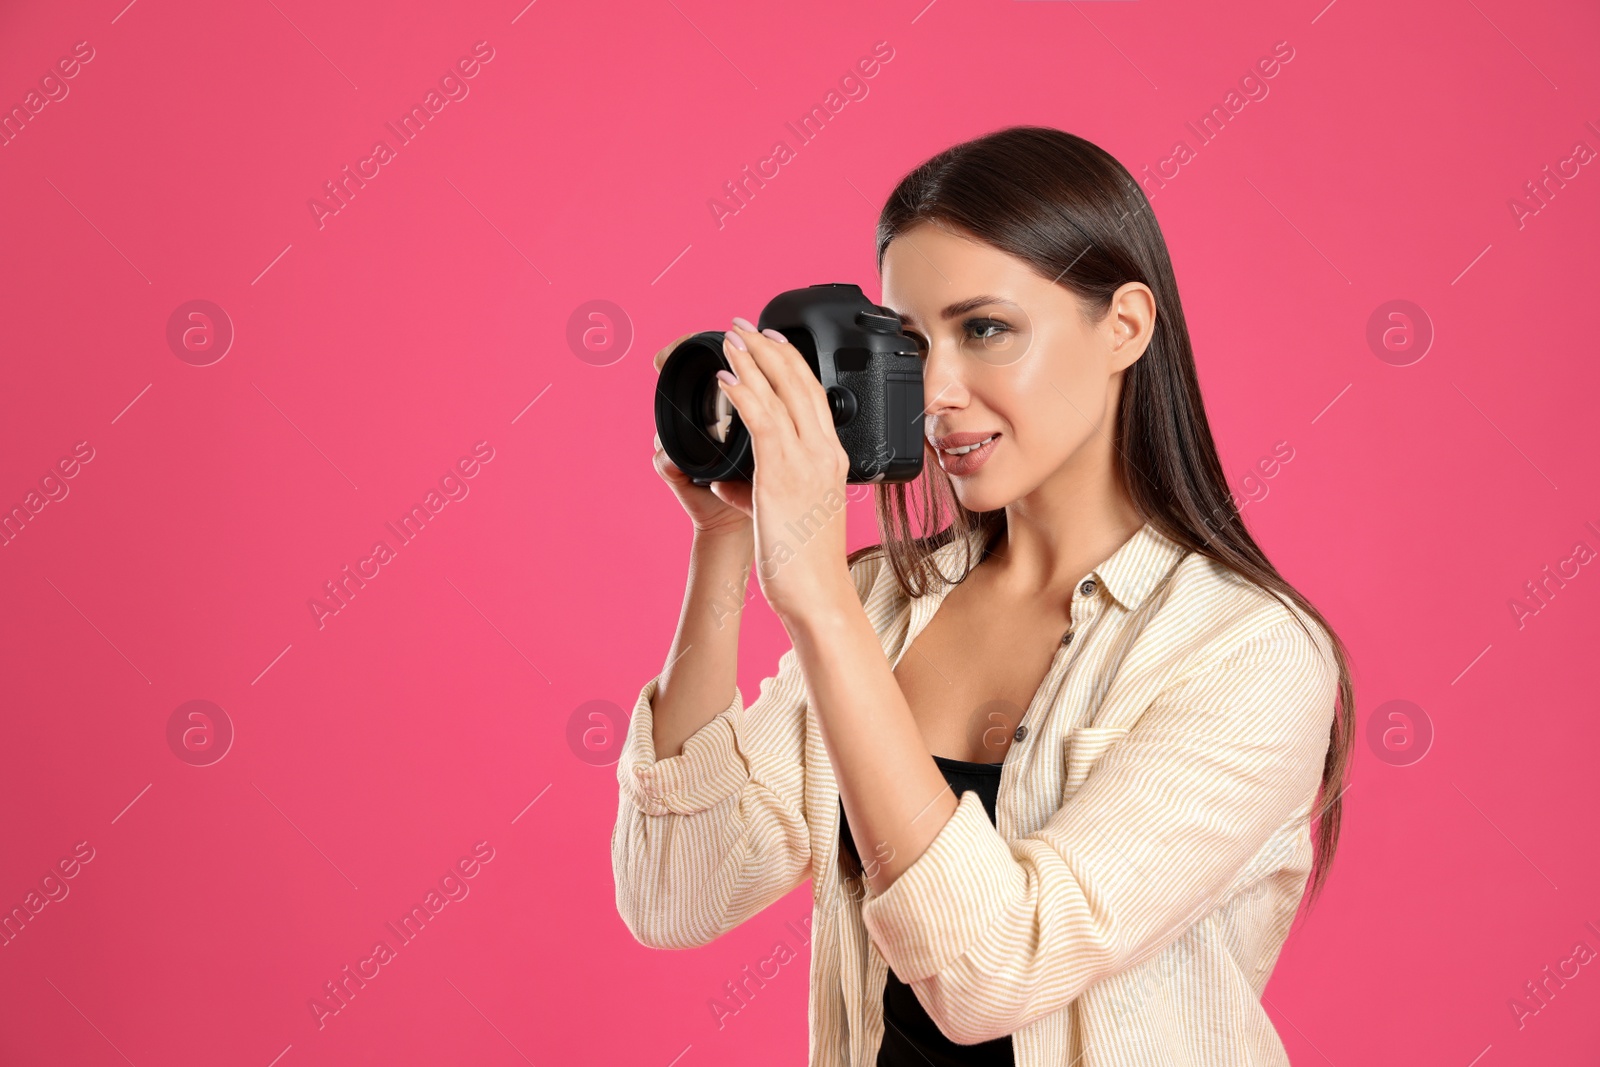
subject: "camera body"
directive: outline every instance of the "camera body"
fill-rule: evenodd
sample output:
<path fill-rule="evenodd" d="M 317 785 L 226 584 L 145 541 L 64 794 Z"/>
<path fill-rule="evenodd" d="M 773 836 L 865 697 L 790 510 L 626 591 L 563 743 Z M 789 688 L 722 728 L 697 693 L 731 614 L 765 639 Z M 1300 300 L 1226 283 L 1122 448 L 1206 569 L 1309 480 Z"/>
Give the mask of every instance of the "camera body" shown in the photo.
<path fill-rule="evenodd" d="M 847 484 L 911 481 L 921 473 L 924 453 L 922 367 L 919 346 L 903 333 L 898 315 L 869 301 L 857 284 L 825 283 L 779 293 L 763 308 L 756 328 L 778 330 L 802 354 L 827 395 L 836 433 L 850 460 Z M 656 431 L 669 458 L 697 484 L 753 480 L 754 460 L 751 437 L 714 378 L 717 369 L 733 370 L 722 351 L 723 331 L 704 331 L 685 340 L 664 360 L 657 383 L 655 406 Z"/>

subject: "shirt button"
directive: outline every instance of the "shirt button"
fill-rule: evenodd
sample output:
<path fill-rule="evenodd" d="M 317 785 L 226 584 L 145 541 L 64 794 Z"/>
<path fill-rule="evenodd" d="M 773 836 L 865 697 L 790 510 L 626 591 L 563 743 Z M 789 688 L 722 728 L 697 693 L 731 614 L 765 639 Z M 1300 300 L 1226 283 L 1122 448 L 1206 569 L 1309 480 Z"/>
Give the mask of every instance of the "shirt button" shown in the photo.
<path fill-rule="evenodd" d="M 1090 596 L 1094 594 L 1096 588 L 1096 584 L 1094 580 L 1086 580 L 1079 586 L 1079 592 L 1085 596 Z"/>
<path fill-rule="evenodd" d="M 1014 732 L 1014 741 L 1020 743 L 1027 737 L 1028 729 L 1026 725 L 1019 725 Z"/>
<path fill-rule="evenodd" d="M 1068 645 L 1071 643 L 1073 636 L 1073 631 L 1069 630 L 1064 633 L 1062 640 L 1062 645 Z"/>

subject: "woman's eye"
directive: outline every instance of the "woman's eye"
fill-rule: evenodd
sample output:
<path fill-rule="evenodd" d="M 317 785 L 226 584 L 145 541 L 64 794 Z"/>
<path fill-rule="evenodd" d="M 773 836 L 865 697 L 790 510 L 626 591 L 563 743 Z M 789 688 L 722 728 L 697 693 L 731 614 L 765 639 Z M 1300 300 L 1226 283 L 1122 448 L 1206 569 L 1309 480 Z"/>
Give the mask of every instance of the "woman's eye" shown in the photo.
<path fill-rule="evenodd" d="M 1005 333 L 1013 332 L 1011 327 L 1006 323 L 992 318 L 970 319 L 962 324 L 970 339 L 989 343 Z M 905 329 L 906 334 L 916 345 L 921 356 L 927 356 L 930 349 L 930 342 L 920 334 Z"/>

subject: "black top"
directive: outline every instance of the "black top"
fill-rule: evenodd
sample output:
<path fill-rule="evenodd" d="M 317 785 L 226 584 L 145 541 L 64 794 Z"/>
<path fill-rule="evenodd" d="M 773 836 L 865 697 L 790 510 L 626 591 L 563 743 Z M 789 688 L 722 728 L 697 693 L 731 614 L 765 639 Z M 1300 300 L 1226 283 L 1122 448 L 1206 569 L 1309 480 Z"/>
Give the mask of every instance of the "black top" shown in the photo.
<path fill-rule="evenodd" d="M 1011 1035 L 971 1045 L 958 1045 L 945 1036 L 930 1018 L 910 987 L 899 980 L 891 967 L 887 974 L 883 1000 L 884 1034 L 876 1062 L 877 1067 L 967 1067 L 974 1065 L 1015 1065 Z M 981 763 L 958 760 L 935 755 L 934 759 L 958 798 L 968 789 L 977 792 L 992 823 L 995 819 L 995 808 L 1003 763 Z M 840 799 L 841 846 L 860 860 Z"/>

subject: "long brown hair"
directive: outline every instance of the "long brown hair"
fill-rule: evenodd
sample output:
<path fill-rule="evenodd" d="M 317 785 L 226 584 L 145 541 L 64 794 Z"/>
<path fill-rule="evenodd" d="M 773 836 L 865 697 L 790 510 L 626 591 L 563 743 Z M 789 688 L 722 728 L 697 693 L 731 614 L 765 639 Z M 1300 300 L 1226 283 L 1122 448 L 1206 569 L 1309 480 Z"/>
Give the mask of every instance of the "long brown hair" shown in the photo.
<path fill-rule="evenodd" d="M 1224 476 L 1205 414 L 1187 327 L 1163 234 L 1142 189 L 1122 165 L 1106 151 L 1079 136 L 1048 127 L 1014 126 L 950 147 L 915 168 L 898 183 L 878 217 L 876 243 L 878 272 L 889 242 L 920 222 L 932 222 L 953 228 L 1029 263 L 1037 272 L 1074 292 L 1090 321 L 1102 319 L 1117 288 L 1130 281 L 1142 282 L 1154 293 L 1158 311 L 1150 345 L 1125 373 L 1117 414 L 1118 470 L 1139 514 L 1163 535 L 1299 606 L 1324 629 L 1338 661 L 1338 699 L 1318 795 L 1309 900 L 1314 902 L 1324 885 L 1336 848 L 1355 725 L 1353 684 L 1346 647 L 1314 606 L 1277 572 L 1245 527 Z M 985 546 L 1006 528 L 1005 510 L 976 513 L 963 508 L 939 465 L 927 462 L 922 476 L 910 483 L 879 484 L 874 493 L 881 543 L 850 552 L 849 562 L 883 551 L 904 594 L 915 597 L 927 593 L 933 581 L 963 581 L 978 561 L 969 557 L 964 574 L 935 576 L 931 556 L 940 546 L 982 530 Z M 919 535 L 912 527 L 913 496 L 918 516 Z"/>

